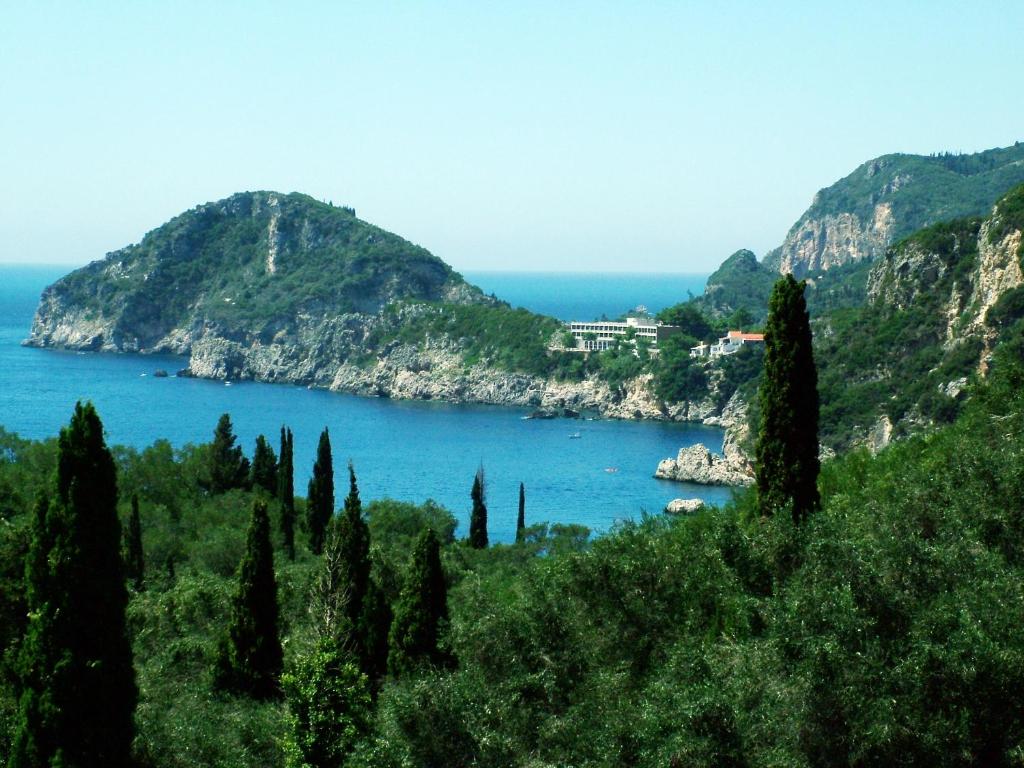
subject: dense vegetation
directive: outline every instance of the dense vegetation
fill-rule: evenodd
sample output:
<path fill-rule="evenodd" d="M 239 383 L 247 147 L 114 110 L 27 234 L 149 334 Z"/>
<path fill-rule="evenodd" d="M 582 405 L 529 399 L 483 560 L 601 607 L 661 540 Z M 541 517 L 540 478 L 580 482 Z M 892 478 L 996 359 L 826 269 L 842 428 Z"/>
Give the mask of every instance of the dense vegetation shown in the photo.
<path fill-rule="evenodd" d="M 726 317 L 740 310 L 751 313 L 751 317 L 759 322 L 766 316 L 768 299 L 773 285 L 778 276 L 778 272 L 757 261 L 756 257 L 751 251 L 743 249 L 728 257 L 708 279 L 704 295 L 694 298 L 693 303 L 710 315 Z"/>
<path fill-rule="evenodd" d="M 53 289 L 68 301 L 102 316 L 116 317 L 120 333 L 140 336 L 145 347 L 175 327 L 188 327 L 194 317 L 258 333 L 274 333 L 300 312 L 314 312 L 327 306 L 338 312 L 376 312 L 389 298 L 443 299 L 448 288 L 464 286 L 467 296 L 474 292 L 446 264 L 422 248 L 356 218 L 353 210 L 320 202 L 305 195 L 250 192 L 193 208 L 147 234 L 140 243 L 125 248 L 64 277 Z"/>
<path fill-rule="evenodd" d="M 295 561 L 274 557 L 284 653 L 284 699 L 261 700 L 217 691 L 213 684 L 218 645 L 231 614 L 253 501 L 268 498 L 262 489 L 209 491 L 210 447 L 173 450 L 162 441 L 143 451 L 116 450 L 121 516 L 130 518 L 132 495 L 138 495 L 147 564 L 146 591 L 132 591 L 127 614 L 140 693 L 134 752 L 144 765 L 297 765 L 328 748 L 357 766 L 508 765 L 1016 765 L 1024 752 L 1024 640 L 1019 630 L 1024 614 L 1024 341 L 1018 328 L 954 425 L 898 443 L 876 457 L 858 451 L 825 465 L 820 481 L 821 509 L 797 527 L 789 515 L 759 516 L 753 491 L 723 508 L 692 518 L 649 517 L 589 542 L 576 531 L 527 528 L 520 544 L 475 549 L 455 540 L 453 516 L 437 506 L 375 501 L 365 511 L 375 581 L 400 612 L 426 610 L 436 592 L 412 585 L 430 582 L 435 539 L 448 602 L 436 615 L 437 648 L 375 690 L 344 653 L 320 641 L 308 604 L 323 561 L 299 545 Z M 52 482 L 56 443 L 34 443 L 0 435 L 0 487 L 5 488 L 0 540 L 0 606 L 5 675 L 10 675 L 25 626 L 24 565 L 31 525 L 32 499 Z M 0 686 L 0 751 L 9 751 L 14 721 L 13 685 Z"/>
<path fill-rule="evenodd" d="M 499 369 L 548 376 L 557 369 L 560 362 L 559 356 L 549 355 L 548 349 L 553 337 L 564 327 L 559 321 L 521 308 L 513 309 L 502 301 L 490 304 L 461 304 L 447 303 L 422 305 L 398 323 L 397 316 L 402 307 L 392 305 L 385 312 L 397 320 L 387 332 L 371 340 L 371 345 L 377 349 L 395 339 L 405 343 L 418 344 L 429 338 L 447 338 L 461 353 L 466 366 L 482 362 Z"/>
<path fill-rule="evenodd" d="M 950 382 L 973 374 L 981 355 L 982 341 L 968 337 L 958 344 L 946 345 L 947 318 L 944 308 L 955 288 L 963 306 L 972 289 L 970 277 L 977 258 L 978 219 L 966 219 L 926 228 L 893 248 L 892 258 L 913 249 L 941 260 L 945 271 L 927 285 L 923 277 L 907 281 L 907 295 L 898 297 L 897 304 L 879 300 L 864 307 L 833 312 L 815 323 L 820 371 L 823 434 L 827 443 L 840 448 L 884 414 L 895 424 L 906 420 L 922 422 L 950 422 L 958 410 L 958 400 L 941 389 Z"/>

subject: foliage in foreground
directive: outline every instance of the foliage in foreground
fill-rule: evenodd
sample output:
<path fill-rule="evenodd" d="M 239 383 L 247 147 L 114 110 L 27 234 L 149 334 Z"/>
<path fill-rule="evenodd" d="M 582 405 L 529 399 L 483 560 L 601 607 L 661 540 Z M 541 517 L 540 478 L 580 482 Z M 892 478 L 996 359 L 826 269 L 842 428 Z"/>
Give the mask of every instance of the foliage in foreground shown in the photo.
<path fill-rule="evenodd" d="M 285 699 L 265 702 L 214 693 L 208 675 L 230 607 L 252 493 L 242 490 L 204 497 L 196 479 L 204 466 L 201 448 L 178 451 L 169 465 L 157 445 L 140 454 L 119 454 L 123 494 L 138 491 L 147 563 L 161 564 L 174 551 L 174 576 L 155 564 L 128 609 L 140 690 L 135 753 L 144 764 L 261 766 L 305 762 L 322 746 L 360 766 L 612 766 L 1019 765 L 1024 755 L 1024 635 L 1024 376 L 1010 358 L 1021 359 L 1024 343 L 996 358 L 991 383 L 977 393 L 954 425 L 892 446 L 875 458 L 857 451 L 821 468 L 821 509 L 796 528 L 789 515 L 761 518 L 751 492 L 722 509 L 692 518 L 647 518 L 585 544 L 572 532 L 553 539 L 541 525 L 525 529 L 521 543 L 477 550 L 455 541 L 453 517 L 438 506 L 375 501 L 366 507 L 374 572 L 388 605 L 398 604 L 419 532 L 427 526 L 435 533 L 448 594 L 449 622 L 438 643 L 454 664 L 426 664 L 386 681 L 368 704 L 358 670 L 320 645 L 306 605 L 321 561 L 299 546 L 295 561 L 275 557 L 285 655 Z M 3 435 L 0 481 L 30 494 L 52 448 Z M 151 462 L 177 473 L 181 497 L 172 516 L 163 485 L 146 491 L 139 478 L 152 476 Z M 16 503 L 4 524 L 3 552 L 17 552 L 29 514 Z M 5 558 L 0 609 L 16 617 L 19 594 Z M 0 725 L 7 750 L 13 702 L 0 686 Z"/>

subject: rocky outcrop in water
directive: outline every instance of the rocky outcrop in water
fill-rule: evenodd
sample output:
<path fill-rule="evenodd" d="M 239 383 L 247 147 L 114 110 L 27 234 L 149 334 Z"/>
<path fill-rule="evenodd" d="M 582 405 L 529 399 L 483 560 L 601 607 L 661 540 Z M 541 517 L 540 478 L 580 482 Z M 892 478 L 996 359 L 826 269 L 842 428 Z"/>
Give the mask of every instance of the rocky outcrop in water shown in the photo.
<path fill-rule="evenodd" d="M 754 477 L 749 472 L 745 463 L 739 464 L 725 457 L 714 454 L 702 444 L 698 444 L 680 449 L 676 458 L 668 458 L 660 461 L 654 476 L 661 479 L 709 485 L 736 486 L 752 485 Z"/>
<path fill-rule="evenodd" d="M 665 512 L 669 514 L 684 515 L 691 515 L 701 511 L 706 507 L 705 503 L 702 499 L 696 498 L 690 499 L 674 499 L 669 501 L 665 508 Z"/>

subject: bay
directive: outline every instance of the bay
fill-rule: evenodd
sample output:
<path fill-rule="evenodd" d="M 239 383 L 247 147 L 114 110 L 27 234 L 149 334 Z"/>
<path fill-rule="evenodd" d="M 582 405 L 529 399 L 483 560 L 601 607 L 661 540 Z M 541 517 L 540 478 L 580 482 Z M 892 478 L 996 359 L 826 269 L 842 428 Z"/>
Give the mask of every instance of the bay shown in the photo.
<path fill-rule="evenodd" d="M 702 295 L 708 277 L 708 273 L 645 273 L 623 272 L 608 273 L 485 271 L 469 271 L 462 274 L 468 281 L 517 307 L 552 316 L 566 322 L 575 320 L 588 321 L 603 318 L 614 319 L 642 304 L 652 313 L 686 300 L 692 295 Z"/>
<path fill-rule="evenodd" d="M 250 455 L 257 434 L 265 433 L 276 448 L 280 425 L 289 424 L 295 435 L 296 490 L 304 493 L 320 429 L 330 427 L 338 488 L 344 488 L 344 462 L 353 460 L 364 500 L 387 497 L 417 502 L 432 498 L 452 510 L 460 522 L 460 535 L 467 533 L 471 482 L 478 466 L 484 465 L 487 479 L 490 535 L 493 541 L 513 541 L 520 481 L 526 484 L 527 522 L 580 523 L 599 533 L 607 530 L 618 521 L 660 512 L 672 497 L 699 497 L 716 506 L 730 497 L 730 490 L 655 480 L 652 475 L 658 461 L 697 441 L 720 451 L 723 437 L 720 429 L 698 425 L 602 420 L 524 420 L 527 409 L 494 406 L 395 401 L 338 394 L 292 386 L 241 382 L 226 386 L 220 382 L 152 375 L 159 367 L 174 373 L 186 360 L 171 356 L 106 355 L 22 348 L 42 288 L 69 270 L 65 267 L 4 267 L 0 268 L 0 369 L 5 373 L 0 395 L 0 426 L 34 440 L 54 436 L 67 421 L 76 400 L 93 400 L 104 422 L 109 443 L 142 448 L 163 437 L 176 446 L 209 441 L 220 413 L 230 412 L 242 445 Z M 543 274 L 513 279 L 524 300 L 554 306 L 558 294 L 566 298 L 556 317 L 575 311 L 574 305 L 605 306 L 611 295 L 596 298 L 592 286 L 606 283 L 604 275 L 554 276 L 554 288 Z"/>

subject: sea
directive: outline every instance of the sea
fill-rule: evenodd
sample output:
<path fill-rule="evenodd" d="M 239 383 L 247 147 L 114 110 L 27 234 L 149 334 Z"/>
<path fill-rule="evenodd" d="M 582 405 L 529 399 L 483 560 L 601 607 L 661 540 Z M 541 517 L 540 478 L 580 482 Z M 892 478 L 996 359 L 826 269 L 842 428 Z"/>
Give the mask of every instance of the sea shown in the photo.
<path fill-rule="evenodd" d="M 76 400 L 92 400 L 104 422 L 108 443 L 143 448 L 164 437 L 176 446 L 209 441 L 220 414 L 230 413 L 237 434 L 248 455 L 261 432 L 276 447 L 281 424 L 289 425 L 295 436 L 296 490 L 302 494 L 308 481 L 319 434 L 325 426 L 330 430 L 338 488 L 344 488 L 344 462 L 353 461 L 364 502 L 387 497 L 419 503 L 431 498 L 455 513 L 461 535 L 467 534 L 472 481 L 479 466 L 485 467 L 490 538 L 498 543 L 514 540 L 520 481 L 525 485 L 527 523 L 581 524 L 600 534 L 620 522 L 660 513 L 670 499 L 699 497 L 716 506 L 729 499 L 731 490 L 656 480 L 652 476 L 659 461 L 698 441 L 721 451 L 722 430 L 701 425 L 607 420 L 527 420 L 528 408 L 401 401 L 361 397 L 286 385 L 209 381 L 173 376 L 187 361 L 173 356 L 101 354 L 44 350 L 23 347 L 42 288 L 69 271 L 68 267 L 0 266 L 0 368 L 5 374 L 0 393 L 0 427 L 30 439 L 54 437 L 68 421 Z M 615 317 L 641 303 L 654 312 L 702 291 L 706 275 L 588 274 L 469 272 L 466 278 L 512 304 L 568 320 Z M 165 379 L 152 375 L 160 368 L 173 374 Z"/>

